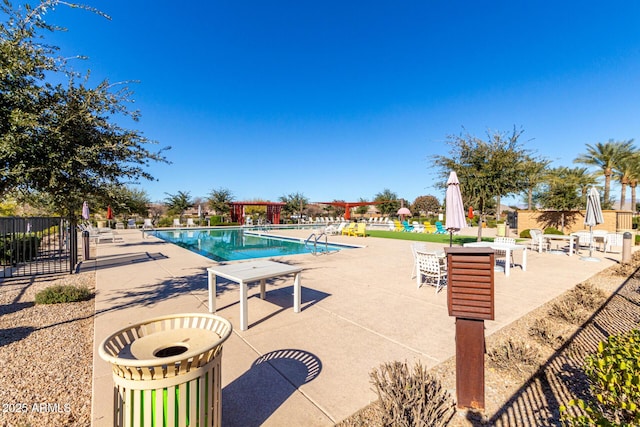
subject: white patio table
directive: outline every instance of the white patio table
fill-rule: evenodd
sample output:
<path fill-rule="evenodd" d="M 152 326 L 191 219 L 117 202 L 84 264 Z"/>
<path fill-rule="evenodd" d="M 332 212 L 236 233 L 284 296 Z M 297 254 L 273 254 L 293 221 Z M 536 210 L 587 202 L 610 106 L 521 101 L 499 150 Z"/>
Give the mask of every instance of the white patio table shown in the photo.
<path fill-rule="evenodd" d="M 527 258 L 527 245 L 511 244 L 500 243 L 490 242 L 473 242 L 471 243 L 466 243 L 462 246 L 467 247 L 488 247 L 493 249 L 505 251 L 505 265 L 504 272 L 506 277 L 510 276 L 510 267 L 511 251 L 523 251 L 522 260 L 522 270 L 526 272 Z"/>
<path fill-rule="evenodd" d="M 538 252 L 541 253 L 542 251 L 542 245 L 544 240 L 550 241 L 551 240 L 562 240 L 569 241 L 569 256 L 573 256 L 573 250 L 577 236 L 573 235 L 567 235 L 547 234 L 543 234 L 539 244 L 539 248 Z"/>
<path fill-rule="evenodd" d="M 293 308 L 296 313 L 300 312 L 301 298 L 301 274 L 302 268 L 295 266 L 267 260 L 260 260 L 256 261 L 248 262 L 211 267 L 207 269 L 208 273 L 208 287 L 209 313 L 215 313 L 215 303 L 217 286 L 216 281 L 217 275 L 240 284 L 240 330 L 247 330 L 248 326 L 248 299 L 247 284 L 256 281 L 260 281 L 260 298 L 265 299 L 265 291 L 266 279 L 293 274 L 294 274 L 294 301 Z"/>

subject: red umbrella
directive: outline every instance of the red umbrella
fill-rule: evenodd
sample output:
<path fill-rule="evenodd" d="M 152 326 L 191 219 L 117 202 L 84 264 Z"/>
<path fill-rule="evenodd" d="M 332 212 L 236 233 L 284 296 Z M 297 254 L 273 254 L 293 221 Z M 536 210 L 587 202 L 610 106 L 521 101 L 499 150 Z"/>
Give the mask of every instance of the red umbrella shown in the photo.
<path fill-rule="evenodd" d="M 474 216 L 473 207 L 470 206 L 468 212 L 468 217 L 469 219 L 473 219 Z"/>
<path fill-rule="evenodd" d="M 109 205 L 107 209 L 106 219 L 107 218 L 109 220 L 113 219 L 113 214 L 111 206 Z"/>

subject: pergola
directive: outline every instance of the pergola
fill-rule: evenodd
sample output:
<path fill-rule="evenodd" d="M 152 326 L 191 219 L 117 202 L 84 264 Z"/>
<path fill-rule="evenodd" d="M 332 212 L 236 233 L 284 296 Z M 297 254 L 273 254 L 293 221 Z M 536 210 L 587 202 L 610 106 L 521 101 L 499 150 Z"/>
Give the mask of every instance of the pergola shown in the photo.
<path fill-rule="evenodd" d="M 242 225 L 244 224 L 245 220 L 245 211 L 244 213 L 245 206 L 266 206 L 266 216 L 268 221 L 272 224 L 280 224 L 280 216 L 281 210 L 285 203 L 281 202 L 253 202 L 230 202 L 231 210 L 231 218 L 232 222 L 237 222 Z"/>
<path fill-rule="evenodd" d="M 344 216 L 347 220 L 351 218 L 351 214 L 350 209 L 353 207 L 372 205 L 383 203 L 382 201 L 374 202 L 346 202 L 334 201 L 332 202 L 315 202 L 318 204 L 326 204 L 334 206 L 343 207 L 345 210 L 345 216 Z"/>

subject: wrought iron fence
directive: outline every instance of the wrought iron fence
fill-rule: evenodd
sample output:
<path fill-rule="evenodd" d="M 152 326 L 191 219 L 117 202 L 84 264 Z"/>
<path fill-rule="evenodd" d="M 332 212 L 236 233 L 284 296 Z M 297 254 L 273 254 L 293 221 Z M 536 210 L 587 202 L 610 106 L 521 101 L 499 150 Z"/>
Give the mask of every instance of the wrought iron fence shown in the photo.
<path fill-rule="evenodd" d="M 60 217 L 0 217 L 0 277 L 4 278 L 69 272 L 73 274 L 78 260 L 77 233 L 75 226 L 69 219 Z"/>

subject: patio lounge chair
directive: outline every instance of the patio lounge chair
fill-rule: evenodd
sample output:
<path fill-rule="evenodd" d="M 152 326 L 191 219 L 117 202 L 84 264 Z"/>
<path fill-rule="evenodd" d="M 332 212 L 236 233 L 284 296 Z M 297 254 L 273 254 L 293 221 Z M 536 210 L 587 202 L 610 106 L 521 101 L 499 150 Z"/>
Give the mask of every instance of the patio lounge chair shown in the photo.
<path fill-rule="evenodd" d="M 402 222 L 402 227 L 403 227 L 402 231 L 406 232 L 410 232 L 414 231 L 414 227 L 408 224 L 408 220 L 407 222 L 406 220 Z"/>
<path fill-rule="evenodd" d="M 355 222 L 351 222 L 348 226 L 344 227 L 341 232 L 341 235 L 347 235 L 347 236 L 351 235 L 352 230 L 355 230 L 356 224 Z"/>
<path fill-rule="evenodd" d="M 152 221 L 150 218 L 145 218 L 144 221 L 142 228 L 143 232 L 145 230 L 153 230 L 154 228 Z"/>
<path fill-rule="evenodd" d="M 436 229 L 435 234 L 447 234 L 447 232 L 442 223 L 443 222 L 438 221 L 435 223 Z"/>
<path fill-rule="evenodd" d="M 419 289 L 423 283 L 423 276 L 425 277 L 424 281 L 436 287 L 436 294 L 443 288 L 446 286 L 447 277 L 446 258 L 437 254 L 434 252 L 428 252 L 421 250 L 416 250 L 416 274 L 417 288 Z"/>
<path fill-rule="evenodd" d="M 364 222 L 359 222 L 361 223 L 357 223 L 357 227 L 352 230 L 349 235 L 366 237 L 366 223 Z"/>
<path fill-rule="evenodd" d="M 435 233 L 437 230 L 438 229 L 434 226 L 436 225 L 431 224 L 430 221 L 426 221 L 422 224 L 424 225 L 424 230 L 422 230 L 426 233 Z"/>
<path fill-rule="evenodd" d="M 325 228 L 324 232 L 328 235 L 336 235 L 341 234 L 343 230 L 347 223 L 345 222 L 341 222 L 338 226 L 334 225 L 330 225 Z"/>
<path fill-rule="evenodd" d="M 193 219 L 192 218 L 188 218 L 187 221 L 187 227 L 195 227 L 195 224 Z"/>
<path fill-rule="evenodd" d="M 179 218 L 174 218 L 173 223 L 173 227 L 181 227 L 181 224 Z"/>

